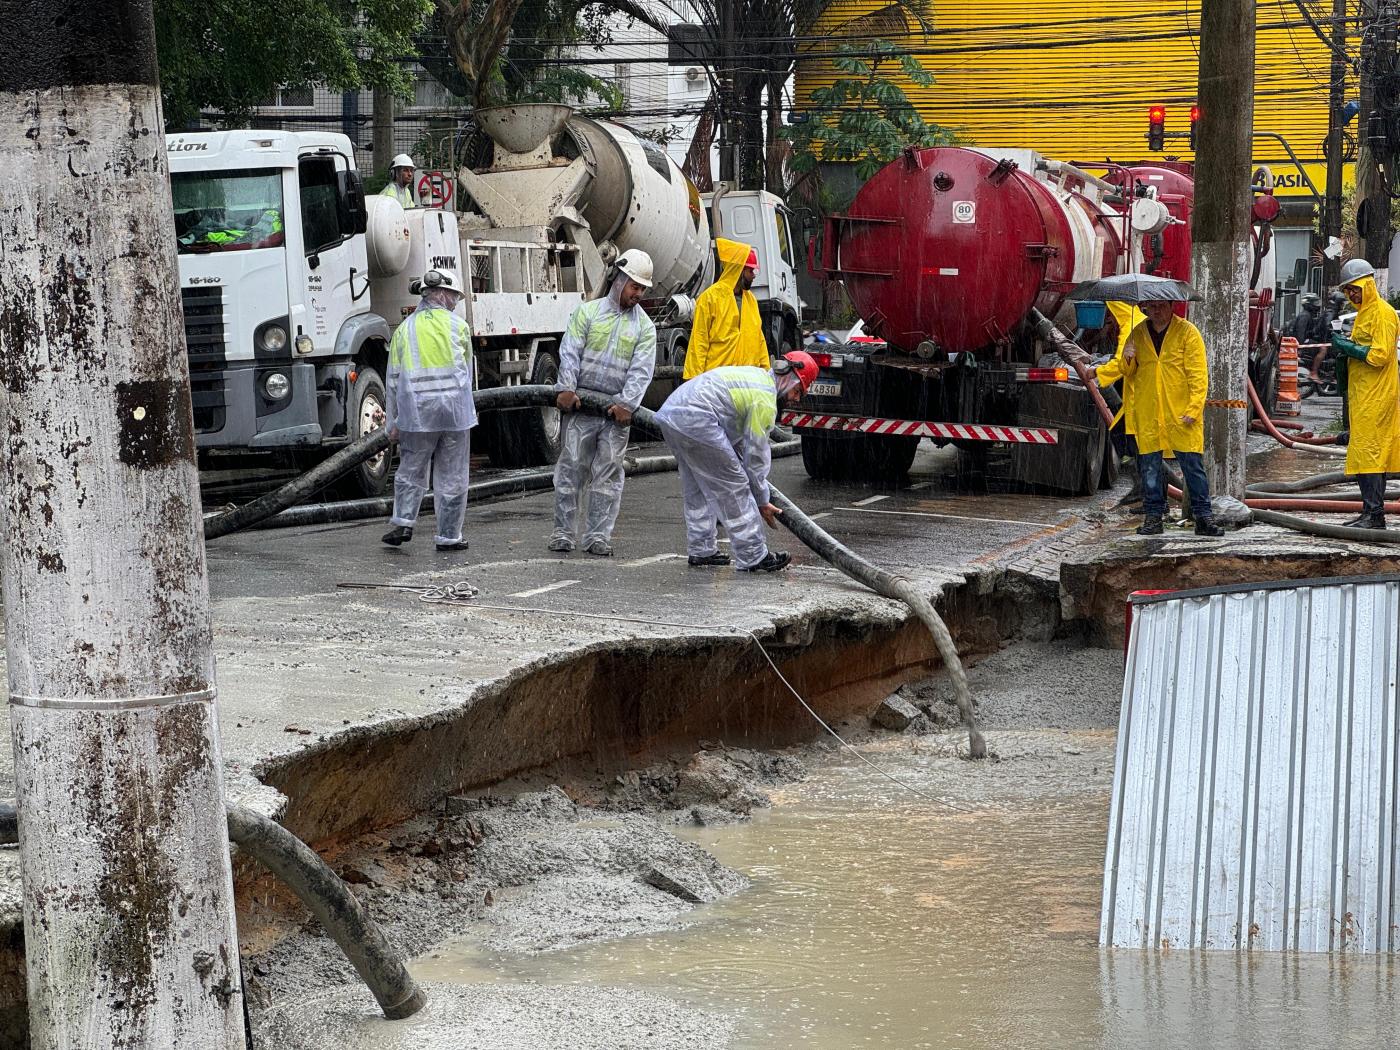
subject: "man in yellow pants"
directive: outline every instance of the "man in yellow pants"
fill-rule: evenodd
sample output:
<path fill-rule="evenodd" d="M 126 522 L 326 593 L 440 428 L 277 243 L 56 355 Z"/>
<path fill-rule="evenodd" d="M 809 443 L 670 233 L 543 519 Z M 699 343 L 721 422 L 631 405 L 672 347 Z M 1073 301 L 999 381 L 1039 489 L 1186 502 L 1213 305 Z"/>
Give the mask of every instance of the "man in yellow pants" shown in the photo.
<path fill-rule="evenodd" d="M 1387 472 L 1400 471 L 1400 379 L 1397 375 L 1397 334 L 1400 324 L 1396 311 L 1380 295 L 1371 265 L 1361 258 L 1348 261 L 1341 272 L 1342 291 L 1358 309 L 1350 340 L 1336 333 L 1332 339 L 1333 351 L 1347 358 L 1347 380 L 1350 404 L 1350 430 L 1345 473 L 1357 476 L 1364 506 L 1361 515 L 1346 525 L 1366 529 L 1385 529 L 1384 500 Z"/>

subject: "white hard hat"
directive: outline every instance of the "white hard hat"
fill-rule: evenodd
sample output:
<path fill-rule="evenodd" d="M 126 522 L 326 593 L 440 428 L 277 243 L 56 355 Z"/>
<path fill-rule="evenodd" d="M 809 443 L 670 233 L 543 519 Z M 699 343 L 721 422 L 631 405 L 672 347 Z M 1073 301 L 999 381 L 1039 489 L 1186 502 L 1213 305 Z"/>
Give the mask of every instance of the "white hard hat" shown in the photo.
<path fill-rule="evenodd" d="M 1339 285 L 1344 286 L 1355 283 L 1365 277 L 1374 275 L 1375 271 L 1372 265 L 1364 259 L 1352 259 L 1345 263 L 1341 269 Z"/>
<path fill-rule="evenodd" d="M 406 154 L 400 154 L 394 157 L 389 167 L 391 170 L 404 167 L 412 169 L 417 167 L 412 157 Z"/>
<path fill-rule="evenodd" d="M 623 274 L 633 281 L 645 288 L 653 287 L 654 280 L 654 268 L 650 256 L 645 252 L 638 249 L 630 249 L 618 257 L 615 264 L 619 272 Z"/>
<path fill-rule="evenodd" d="M 421 279 L 421 287 L 424 292 L 434 288 L 444 288 L 459 294 L 465 294 L 460 280 L 452 271 L 432 269 L 427 271 Z"/>

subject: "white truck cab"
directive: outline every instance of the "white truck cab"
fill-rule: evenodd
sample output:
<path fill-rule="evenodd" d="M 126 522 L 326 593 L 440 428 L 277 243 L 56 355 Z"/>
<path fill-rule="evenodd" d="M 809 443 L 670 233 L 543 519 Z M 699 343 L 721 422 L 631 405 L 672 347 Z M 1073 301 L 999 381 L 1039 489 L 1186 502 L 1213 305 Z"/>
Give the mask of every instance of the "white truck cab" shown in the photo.
<path fill-rule="evenodd" d="M 366 251 L 366 204 L 348 137 L 329 133 L 240 130 L 170 135 L 167 141 L 197 444 L 203 450 L 254 451 L 307 449 L 346 444 L 371 428 L 382 399 L 389 326 L 371 309 Z M 368 491 L 381 490 L 388 474 L 383 457 L 360 481 Z"/>
<path fill-rule="evenodd" d="M 759 268 L 751 289 L 759 303 L 770 354 L 776 356 L 801 347 L 800 326 L 802 303 L 797 290 L 796 224 L 782 199 L 766 191 L 723 190 L 709 197 L 715 236 L 750 244 L 758 254 Z"/>

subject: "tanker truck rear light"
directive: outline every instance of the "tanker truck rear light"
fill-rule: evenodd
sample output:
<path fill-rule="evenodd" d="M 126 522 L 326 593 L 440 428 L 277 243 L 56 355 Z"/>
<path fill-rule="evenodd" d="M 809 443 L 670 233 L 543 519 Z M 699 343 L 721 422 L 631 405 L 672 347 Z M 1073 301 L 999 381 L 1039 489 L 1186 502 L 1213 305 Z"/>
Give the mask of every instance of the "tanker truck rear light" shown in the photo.
<path fill-rule="evenodd" d="M 832 354 L 823 352 L 815 352 L 810 355 L 820 368 L 828 368 L 832 367 L 833 358 Z"/>
<path fill-rule="evenodd" d="M 1035 367 L 1019 372 L 1017 377 L 1019 382 L 1040 383 L 1046 383 L 1067 382 L 1069 377 L 1069 370 L 1063 367 L 1053 368 L 1047 368 Z"/>

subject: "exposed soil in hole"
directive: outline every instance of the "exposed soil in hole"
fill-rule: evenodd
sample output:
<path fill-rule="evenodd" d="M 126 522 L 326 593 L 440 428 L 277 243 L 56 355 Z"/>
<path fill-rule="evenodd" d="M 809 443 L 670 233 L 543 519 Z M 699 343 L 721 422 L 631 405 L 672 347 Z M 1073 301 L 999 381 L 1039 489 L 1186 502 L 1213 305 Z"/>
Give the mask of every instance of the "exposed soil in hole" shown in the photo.
<path fill-rule="evenodd" d="M 473 798 L 454 797 L 438 812 L 353 842 L 330 858 L 400 946 L 415 955 L 465 934 L 485 951 L 506 955 L 569 951 L 611 939 L 682 929 L 707 915 L 707 906 L 747 890 L 750 877 L 721 863 L 693 839 L 764 808 L 771 794 L 799 781 L 808 761 L 826 762 L 839 745 L 829 738 L 776 754 L 724 746 L 721 742 L 616 775 L 592 775 L 576 766 L 495 786 Z M 914 749 L 938 764 L 941 793 L 965 806 L 1013 796 L 1046 802 L 1092 774 L 1105 782 L 1111 773 L 1111 734 L 1101 732 L 1115 724 L 1121 657 L 1111 651 L 1022 643 L 993 655 L 970 672 L 989 729 L 993 758 L 974 764 L 957 757 L 967 745 L 951 707 L 951 688 L 941 675 L 901 688 L 899 696 L 919 709 L 920 719 L 898 734 L 874 728 L 863 715 L 843 723 L 841 733 L 879 761 L 882 748 Z M 473 1044 L 493 1047 L 721 1047 L 729 1045 L 730 1018 L 692 1003 L 669 1002 L 640 987 L 608 990 L 609 1017 L 598 1016 L 594 988 L 542 989 L 533 997 L 514 984 L 495 985 L 430 991 L 442 1011 L 420 1021 L 423 1047 L 454 1032 L 449 1017 L 466 1008 L 473 1018 Z M 337 1045 L 398 1046 L 399 1042 L 329 1042 L 333 1031 L 312 1017 L 332 1018 L 343 1003 L 357 1016 L 373 1018 L 373 1004 L 330 942 L 314 929 L 292 927 L 289 902 L 259 893 L 239 917 L 245 940 L 257 925 L 268 947 L 249 962 L 249 989 L 255 1004 L 266 1008 L 262 1042 L 289 1050 Z M 1088 752 L 1076 736 L 1022 731 L 1028 728 L 1099 732 Z M 548 1034 L 537 1032 L 541 1012 L 555 1016 Z M 920 800 L 888 784 L 905 803 Z"/>

